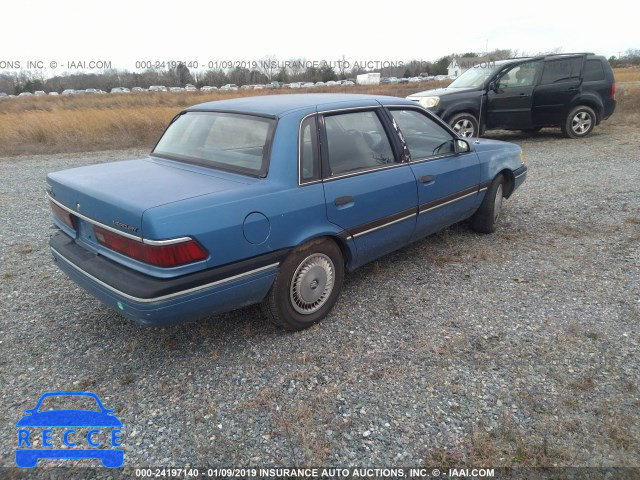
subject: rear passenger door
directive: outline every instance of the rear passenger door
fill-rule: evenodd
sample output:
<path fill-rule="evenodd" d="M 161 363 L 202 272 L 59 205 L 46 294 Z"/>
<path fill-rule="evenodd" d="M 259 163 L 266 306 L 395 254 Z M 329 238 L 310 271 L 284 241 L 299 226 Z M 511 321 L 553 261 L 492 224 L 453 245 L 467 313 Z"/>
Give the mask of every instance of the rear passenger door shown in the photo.
<path fill-rule="evenodd" d="M 535 90 L 533 100 L 533 119 L 535 125 L 559 125 L 563 123 L 567 112 L 567 107 L 575 96 L 581 92 L 581 71 L 584 61 L 584 57 L 578 57 L 565 57 L 558 59 L 545 61 L 539 85 Z"/>
<path fill-rule="evenodd" d="M 357 258 L 352 262 L 353 266 L 361 265 L 398 248 L 408 243 L 414 231 L 416 219 L 417 197 L 415 179 L 410 167 L 403 159 L 398 148 L 399 142 L 392 132 L 381 108 L 361 109 L 323 113 L 319 114 L 323 179 L 328 220 L 344 229 L 346 235 L 353 238 L 357 251 Z"/>
<path fill-rule="evenodd" d="M 390 107 L 389 111 L 400 130 L 410 152 L 411 160 L 410 164 L 417 181 L 419 211 L 413 239 L 424 237 L 445 227 L 469 217 L 478 208 L 478 193 L 480 177 L 480 168 L 479 159 L 474 151 L 457 152 L 456 142 L 460 139 L 422 111 L 408 107 Z"/>

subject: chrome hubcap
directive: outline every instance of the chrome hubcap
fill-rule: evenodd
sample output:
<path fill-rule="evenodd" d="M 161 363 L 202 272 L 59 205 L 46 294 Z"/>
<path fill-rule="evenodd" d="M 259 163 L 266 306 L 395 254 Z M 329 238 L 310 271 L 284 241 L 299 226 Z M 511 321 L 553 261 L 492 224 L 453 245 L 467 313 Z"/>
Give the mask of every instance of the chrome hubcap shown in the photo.
<path fill-rule="evenodd" d="M 500 214 L 503 197 L 502 192 L 503 194 L 503 187 L 501 183 L 498 187 L 494 201 L 494 224 L 498 221 Z"/>
<path fill-rule="evenodd" d="M 462 119 L 457 122 L 453 125 L 453 129 L 459 136 L 464 137 L 470 137 L 474 135 L 474 127 L 471 121 L 466 119 Z"/>
<path fill-rule="evenodd" d="M 299 266 L 293 276 L 290 289 L 290 297 L 291 303 L 295 311 L 301 314 L 307 315 L 315 312 L 321 308 L 327 301 L 333 289 L 335 281 L 334 265 L 331 259 L 327 255 L 315 253 L 306 258 Z"/>
<path fill-rule="evenodd" d="M 583 134 L 589 131 L 592 123 L 592 119 L 590 115 L 586 112 L 579 112 L 573 117 L 572 122 L 572 130 L 577 134 Z"/>

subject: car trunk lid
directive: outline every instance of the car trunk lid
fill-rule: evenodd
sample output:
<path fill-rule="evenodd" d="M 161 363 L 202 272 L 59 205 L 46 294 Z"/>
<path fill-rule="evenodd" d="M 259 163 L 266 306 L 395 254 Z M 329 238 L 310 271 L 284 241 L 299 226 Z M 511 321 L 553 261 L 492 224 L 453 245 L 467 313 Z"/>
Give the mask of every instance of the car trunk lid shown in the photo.
<path fill-rule="evenodd" d="M 47 178 L 49 196 L 57 203 L 77 214 L 79 237 L 89 235 L 91 222 L 96 222 L 126 234 L 144 238 L 142 227 L 142 216 L 147 209 L 241 186 L 244 182 L 235 175 L 177 162 L 150 158 L 93 165 L 66 170 L 49 174 Z"/>

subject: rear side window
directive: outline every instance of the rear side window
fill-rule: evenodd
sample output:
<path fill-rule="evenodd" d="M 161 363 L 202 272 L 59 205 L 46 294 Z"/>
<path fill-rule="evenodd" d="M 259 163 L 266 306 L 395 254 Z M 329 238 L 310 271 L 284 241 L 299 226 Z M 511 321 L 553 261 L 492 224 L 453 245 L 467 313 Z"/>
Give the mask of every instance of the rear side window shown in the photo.
<path fill-rule="evenodd" d="M 602 61 L 598 60 L 587 60 L 585 66 L 583 74 L 583 80 L 587 82 L 590 81 L 600 81 L 605 80 L 605 73 Z"/>
<path fill-rule="evenodd" d="M 551 84 L 574 79 L 580 77 L 580 71 L 583 61 L 582 57 L 576 57 L 574 58 L 562 59 L 549 61 L 545 63 L 540 84 Z"/>
<path fill-rule="evenodd" d="M 316 180 L 320 178 L 319 168 L 319 164 L 317 156 L 317 137 L 316 118 L 315 115 L 304 120 L 301 126 L 300 135 L 300 183 L 303 183 Z"/>
<path fill-rule="evenodd" d="M 373 168 L 396 162 L 394 155 L 386 132 L 376 112 L 372 111 L 363 111 L 325 116 L 325 123 L 329 166 L 331 175 L 335 175 Z"/>

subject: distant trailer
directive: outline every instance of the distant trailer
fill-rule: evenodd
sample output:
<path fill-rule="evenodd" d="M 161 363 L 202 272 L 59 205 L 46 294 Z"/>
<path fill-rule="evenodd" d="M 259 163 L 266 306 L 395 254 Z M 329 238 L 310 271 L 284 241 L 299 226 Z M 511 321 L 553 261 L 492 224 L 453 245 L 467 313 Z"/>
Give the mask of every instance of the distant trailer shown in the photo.
<path fill-rule="evenodd" d="M 360 85 L 376 85 L 380 84 L 380 73 L 367 73 L 358 75 L 357 74 L 356 83 Z"/>

